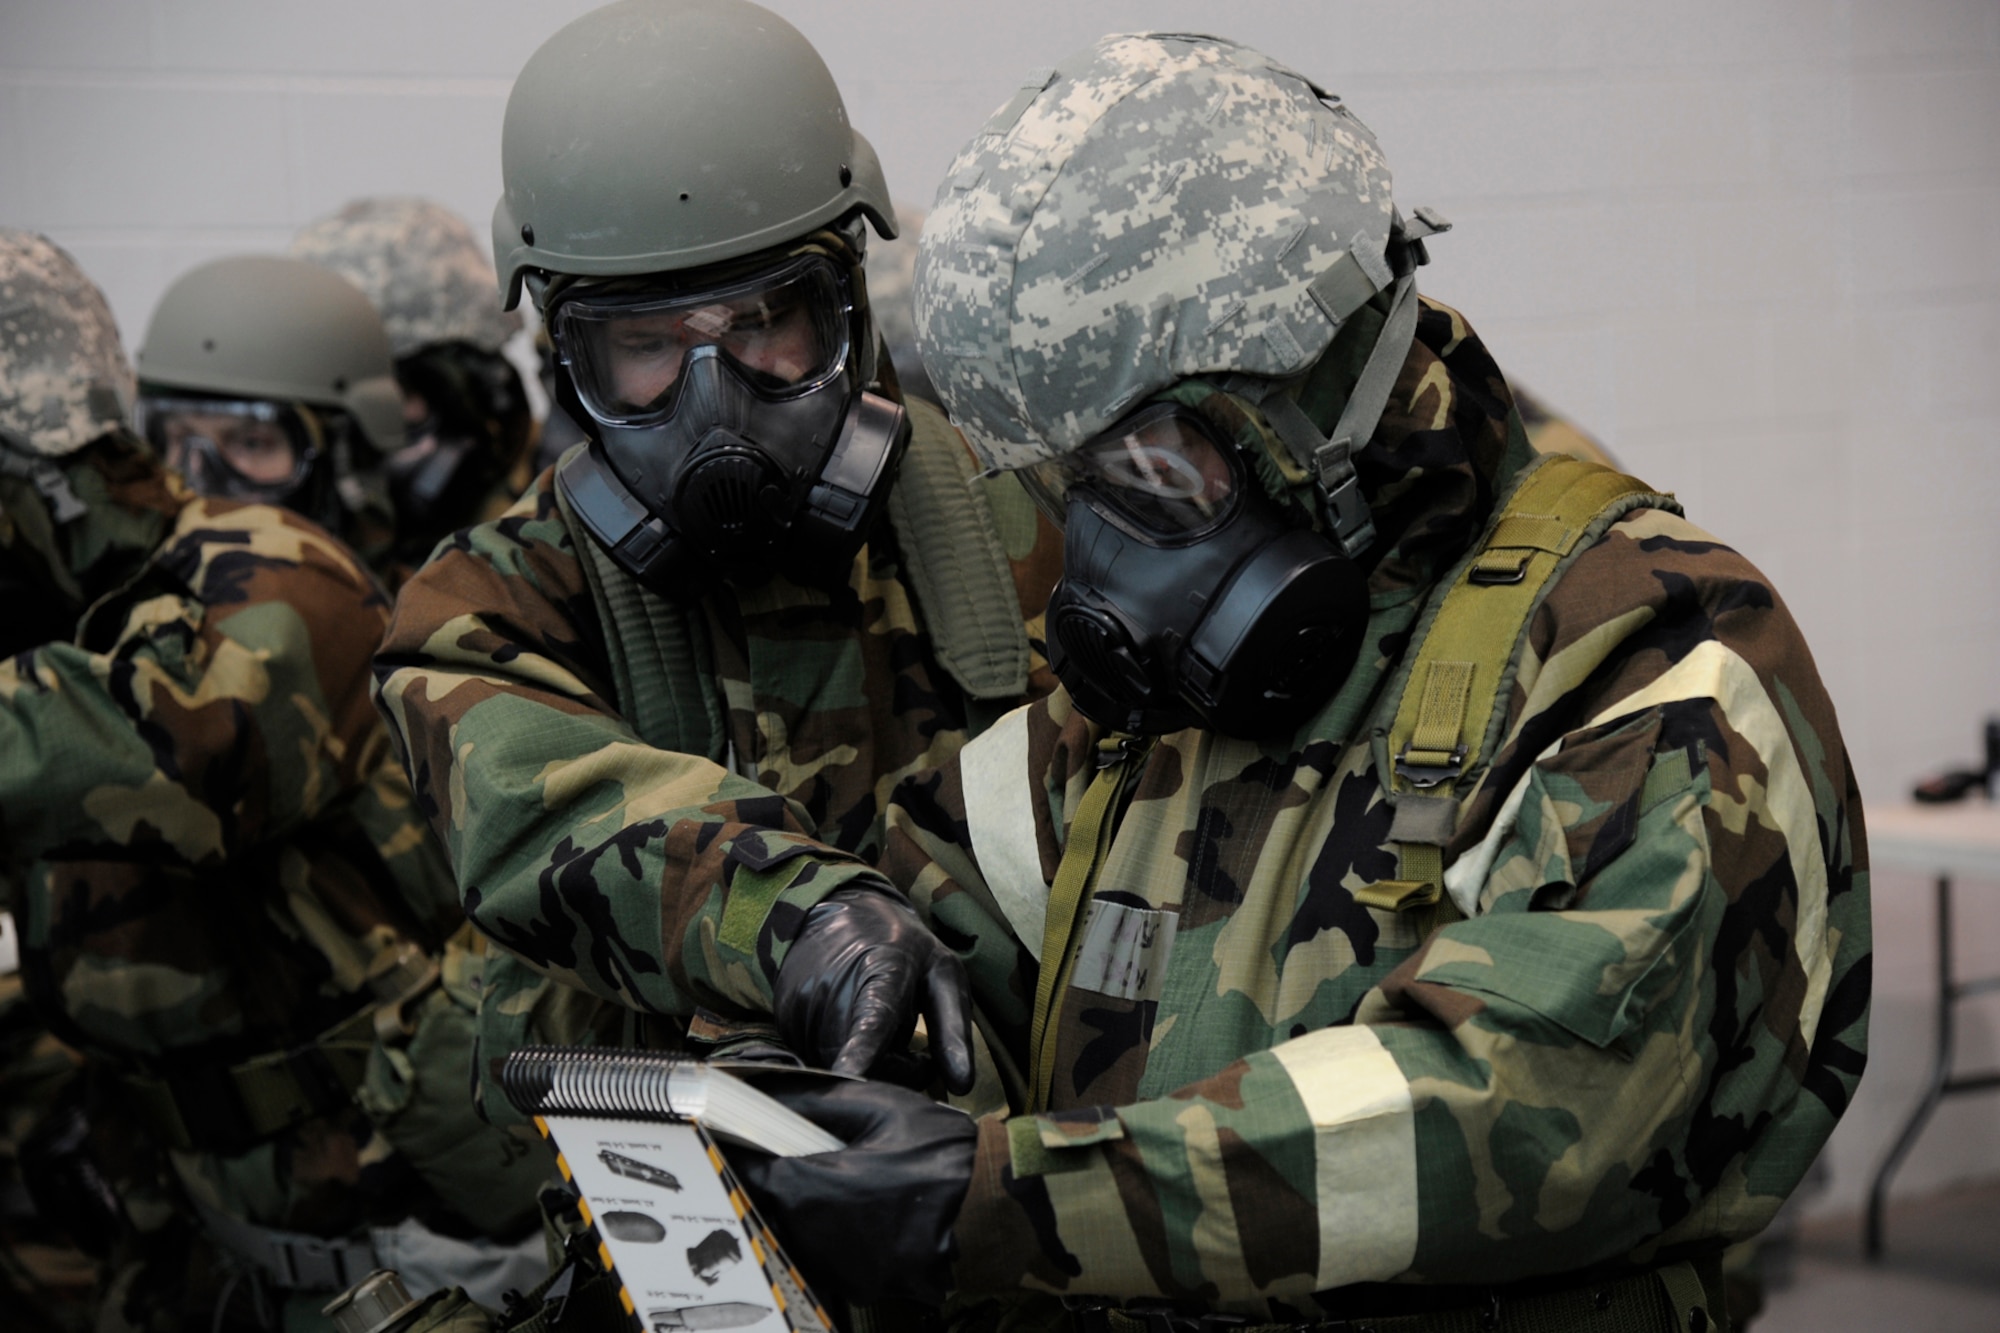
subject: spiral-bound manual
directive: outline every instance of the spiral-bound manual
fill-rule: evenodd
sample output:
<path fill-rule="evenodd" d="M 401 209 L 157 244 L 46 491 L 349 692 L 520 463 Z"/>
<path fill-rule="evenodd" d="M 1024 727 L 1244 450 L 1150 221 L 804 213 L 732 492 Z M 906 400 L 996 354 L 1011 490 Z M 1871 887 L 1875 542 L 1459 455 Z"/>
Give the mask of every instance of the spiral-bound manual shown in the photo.
<path fill-rule="evenodd" d="M 739 1143 L 778 1155 L 799 1155 L 839 1148 L 841 1141 L 718 1066 L 655 1053 L 585 1048 L 525 1048 L 508 1056 L 499 1079 L 508 1097 L 555 1147 L 563 1175 L 578 1191 L 599 1245 L 599 1259 L 621 1282 L 621 1304 L 641 1333 L 736 1329 L 765 1333 L 833 1333 L 828 1317 L 730 1172 L 719 1143 Z"/>

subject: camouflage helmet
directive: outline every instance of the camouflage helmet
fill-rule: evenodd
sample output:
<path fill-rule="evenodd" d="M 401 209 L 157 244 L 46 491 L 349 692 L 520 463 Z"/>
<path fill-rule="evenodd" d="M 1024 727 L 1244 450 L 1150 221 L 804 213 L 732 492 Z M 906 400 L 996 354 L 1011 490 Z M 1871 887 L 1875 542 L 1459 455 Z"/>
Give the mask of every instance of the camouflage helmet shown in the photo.
<path fill-rule="evenodd" d="M 594 277 L 637 276 L 695 267 L 753 255 L 863 212 L 885 238 L 894 235 L 891 200 L 872 146 L 850 126 L 841 96 L 818 53 L 790 23 L 748 0 L 625 0 L 582 16 L 550 37 L 521 69 L 506 106 L 502 146 L 503 190 L 493 220 L 494 253 L 507 309 L 513 308 L 530 273 Z"/>
<path fill-rule="evenodd" d="M 1303 372 L 1319 358 L 1349 315 L 1395 281 L 1389 249 L 1395 221 L 1389 168 L 1370 129 L 1315 83 L 1258 53 L 1220 38 L 1177 34 L 1107 36 L 1054 69 L 1037 71 L 958 154 L 935 200 L 920 242 L 915 298 L 919 342 L 934 383 L 974 449 L 991 468 L 1023 467 L 1076 448 L 1147 396 L 1183 378 L 1228 371 L 1277 380 Z"/>
<path fill-rule="evenodd" d="M 128 422 L 133 399 L 133 381 L 116 324 L 102 293 L 63 249 L 36 233 L 0 228 L 0 436 L 19 449 L 51 458 L 68 455 Z"/>
<path fill-rule="evenodd" d="M 296 403 L 348 411 L 378 450 L 391 452 L 403 442 L 402 408 L 382 318 L 360 289 L 327 268 L 304 259 L 272 255 L 245 255 L 215 260 L 189 271 L 171 285 L 154 311 L 137 358 L 138 377 L 147 388 Z"/>
<path fill-rule="evenodd" d="M 466 222 L 444 206 L 418 197 L 378 197 L 353 200 L 334 214 L 311 223 L 295 236 L 290 253 L 326 265 L 361 289 L 381 312 L 394 356 L 399 360 L 429 345 L 459 340 L 495 354 L 522 325 L 518 314 L 502 309 L 495 291 L 495 271 Z"/>

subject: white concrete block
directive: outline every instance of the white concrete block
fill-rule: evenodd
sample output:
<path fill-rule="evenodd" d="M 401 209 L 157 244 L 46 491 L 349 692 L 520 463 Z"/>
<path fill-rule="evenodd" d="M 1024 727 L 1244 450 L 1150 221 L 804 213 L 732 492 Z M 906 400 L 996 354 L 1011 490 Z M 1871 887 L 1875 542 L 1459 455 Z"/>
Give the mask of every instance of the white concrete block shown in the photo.
<path fill-rule="evenodd" d="M 1899 62 L 1908 57 L 1945 57 L 1957 60 L 2000 55 L 2000 9 L 1986 0 L 1873 0 L 1851 6 L 1853 49 L 1858 62 Z"/>
<path fill-rule="evenodd" d="M 1977 416 L 1990 423 L 2000 418 L 2000 304 L 1968 294 L 1964 304 L 1940 306 L 1923 312 L 1924 364 L 1928 381 L 1925 407 L 1935 416 L 1950 418 Z M 1995 481 L 2000 481 L 2000 445 L 1990 446 Z"/>
<path fill-rule="evenodd" d="M 1419 275 L 1422 288 L 1464 308 L 1469 315 L 1487 311 L 1514 320 L 1560 319 L 1605 313 L 1614 300 L 1608 295 L 1634 260 L 1609 234 L 1605 209 L 1587 204 L 1521 205 L 1484 200 L 1447 214 L 1455 224 L 1452 231 L 1428 243 L 1433 262 Z"/>
<path fill-rule="evenodd" d="M 1627 431 L 1724 426 L 1764 418 L 1773 408 L 1765 373 L 1761 330 L 1739 318 L 1692 316 L 1649 318 L 1630 316 L 1610 334 L 1617 349 L 1618 412 Z"/>
<path fill-rule="evenodd" d="M 2000 284 L 2000 191 L 2000 187 L 1916 188 L 1871 183 L 1856 188 L 1849 203 L 1854 293 L 1865 302 L 1882 297 L 1903 301 L 1928 294 L 1955 297 L 1972 288 Z"/>
<path fill-rule="evenodd" d="M 1636 77 L 1605 84 L 1590 100 L 1588 113 L 1599 120 L 1605 149 L 1605 181 L 1614 188 L 1651 191 L 1757 184 L 1765 178 L 1770 156 L 1760 146 L 1771 137 L 1761 126 L 1762 107 L 1751 81 L 1675 71 L 1658 76 Z"/>
<path fill-rule="evenodd" d="M 1811 0 L 1684 0 L 1670 5 L 1621 2 L 1604 18 L 1615 39 L 1607 43 L 1607 62 L 1635 68 L 1700 67 L 1763 67 L 1776 64 L 1805 64 L 1837 60 L 1845 55 L 1847 30 L 1839 11 Z"/>
<path fill-rule="evenodd" d="M 1847 141 L 1852 99 L 1849 71 L 1841 65 L 1825 65 L 1796 70 L 1791 68 L 1747 72 L 1755 115 L 1753 123 L 1767 140 L 1759 146 L 1759 156 L 1768 163 L 1768 185 L 1830 184 L 1846 180 L 1848 156 Z"/>
<path fill-rule="evenodd" d="M 1354 107 L 1379 135 L 1396 171 L 1399 198 L 1444 198 L 1570 196 L 1604 187 L 1619 172 L 1611 162 L 1613 137 L 1623 126 L 1608 114 L 1598 85 L 1555 83 L 1512 87 L 1502 96 L 1469 80 L 1464 84 L 1354 99 Z"/>
<path fill-rule="evenodd" d="M 1856 176 L 1916 179 L 1935 184 L 1992 184 L 2000 181 L 2000 155 L 1994 151 L 1994 131 L 2000 124 L 2000 60 L 1972 70 L 1894 72 L 1853 78 L 1851 168 Z"/>
<path fill-rule="evenodd" d="M 413 194 L 432 198 L 460 212 L 483 242 L 501 186 L 500 157 L 504 100 L 496 95 L 370 94 L 315 92 L 295 95 L 292 108 L 297 124 L 291 167 L 299 184 L 297 223 L 321 216 L 362 195 Z"/>
<path fill-rule="evenodd" d="M 22 225 L 19 220 L 28 217 L 28 185 L 23 157 L 21 90 L 0 76 L 0 215 L 1 225 Z"/>
<path fill-rule="evenodd" d="M 151 63 L 156 7 L 147 0 L 13 0 L 0 8 L 0 69 L 46 71 L 145 68 Z"/>
<path fill-rule="evenodd" d="M 1849 304 L 1824 300 L 1824 292 L 1836 285 L 1829 282 L 1814 291 L 1792 296 L 1768 309 L 1765 337 L 1769 384 L 1776 414 L 1784 417 L 1833 423 L 1846 435 L 1858 392 L 1872 385 L 1886 385 L 1889 392 L 1902 396 L 1907 390 L 1898 377 L 1882 375 L 1883 366 L 1866 362 L 1860 355 L 1860 338 L 1865 322 L 1856 318 Z"/>
<path fill-rule="evenodd" d="M 284 72 L 305 74 L 420 75 L 512 78 L 540 42 L 573 18 L 598 6 L 590 0 L 553 0 L 531 4 L 515 0 L 432 0 L 417 5 L 391 0 L 343 0 L 341 4 L 266 3 L 261 0 L 174 0 L 160 28 L 158 66 L 175 71 Z"/>
<path fill-rule="evenodd" d="M 94 85 L 38 86 L 21 91 L 21 144 L 26 186 L 24 224 L 47 228 L 118 225 L 191 226 L 222 222 L 234 225 L 279 222 L 287 216 L 283 103 L 278 93 L 227 89 L 212 90 Z"/>

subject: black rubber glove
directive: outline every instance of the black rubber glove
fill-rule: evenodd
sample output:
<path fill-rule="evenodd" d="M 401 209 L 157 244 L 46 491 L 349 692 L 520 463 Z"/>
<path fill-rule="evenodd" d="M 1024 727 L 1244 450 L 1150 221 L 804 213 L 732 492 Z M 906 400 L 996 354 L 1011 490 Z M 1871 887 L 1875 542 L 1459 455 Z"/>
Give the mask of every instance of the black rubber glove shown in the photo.
<path fill-rule="evenodd" d="M 849 1143 L 845 1149 L 802 1157 L 773 1157 L 732 1148 L 731 1163 L 766 1222 L 820 1296 L 868 1304 L 891 1298 L 940 1305 L 949 1290 L 953 1256 L 952 1229 L 972 1178 L 977 1140 L 977 1126 L 969 1116 L 894 1084 L 821 1081 L 816 1087 L 758 1085 Z"/>
<path fill-rule="evenodd" d="M 908 1048 L 919 1011 L 925 1018 L 932 1056 L 948 1089 L 961 1094 L 973 1087 L 973 1066 L 967 981 L 961 961 L 926 928 L 906 901 L 887 889 L 850 886 L 835 891 L 811 910 L 774 979 L 774 1013 L 782 1037 L 808 1060 L 841 1073 L 867 1075 L 887 1058 L 891 1062 Z"/>

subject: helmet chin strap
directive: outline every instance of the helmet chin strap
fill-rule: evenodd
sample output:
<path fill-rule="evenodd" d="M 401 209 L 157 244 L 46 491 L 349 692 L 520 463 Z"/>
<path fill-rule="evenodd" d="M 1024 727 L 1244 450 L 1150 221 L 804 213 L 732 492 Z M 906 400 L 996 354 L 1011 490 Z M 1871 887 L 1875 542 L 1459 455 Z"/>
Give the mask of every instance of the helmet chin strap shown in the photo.
<path fill-rule="evenodd" d="M 1418 207 L 1407 222 L 1398 215 L 1393 224 L 1389 257 L 1395 273 L 1387 319 L 1331 432 L 1323 436 L 1288 390 L 1297 382 L 1250 381 L 1248 376 L 1224 386 L 1256 404 L 1298 465 L 1312 477 L 1330 533 L 1346 555 L 1355 559 L 1375 541 L 1374 524 L 1351 457 L 1372 438 L 1414 339 L 1420 309 L 1414 271 L 1429 261 L 1423 239 L 1449 230 L 1452 224 L 1430 208 Z"/>
<path fill-rule="evenodd" d="M 1331 433 L 1323 436 L 1289 392 L 1272 391 L 1258 404 L 1272 428 L 1301 467 L 1313 478 L 1332 537 L 1350 559 L 1361 555 L 1376 539 L 1373 521 L 1351 455 L 1372 437 L 1413 341 L 1420 307 L 1413 273 L 1395 280 L 1388 318 Z"/>
<path fill-rule="evenodd" d="M 51 520 L 58 526 L 80 519 L 88 513 L 88 507 L 76 494 L 64 472 L 46 457 L 18 450 L 4 437 L 0 437 L 0 472 L 29 481 L 49 507 Z"/>

